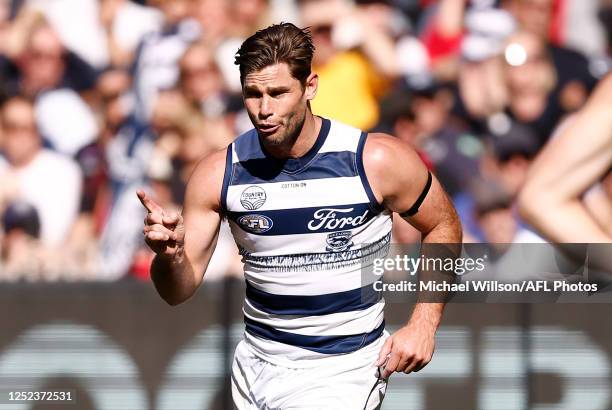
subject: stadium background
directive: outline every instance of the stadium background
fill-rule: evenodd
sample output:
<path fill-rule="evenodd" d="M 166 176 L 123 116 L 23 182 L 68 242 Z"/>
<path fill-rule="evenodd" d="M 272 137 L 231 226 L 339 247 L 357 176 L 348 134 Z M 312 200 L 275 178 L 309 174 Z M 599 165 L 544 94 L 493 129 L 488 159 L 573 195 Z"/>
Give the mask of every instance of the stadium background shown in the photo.
<path fill-rule="evenodd" d="M 0 241 L 0 390 L 29 386 L 77 389 L 79 409 L 197 409 L 228 408 L 227 367 L 232 348 L 242 329 L 240 261 L 228 230 L 223 227 L 214 261 L 198 294 L 183 306 L 169 307 L 156 295 L 147 273 L 152 256 L 142 241 L 143 210 L 134 193 L 143 186 L 167 209 L 179 209 L 187 178 L 200 156 L 222 147 L 251 125 L 242 107 L 238 74 L 232 58 L 242 40 L 259 28 L 284 20 L 311 27 L 317 51 L 314 64 L 320 76 L 320 91 L 313 104 L 313 112 L 369 130 L 387 131 L 412 144 L 450 193 L 463 221 L 466 241 L 510 244 L 544 241 L 517 215 L 515 201 L 534 157 L 568 116 L 580 108 L 596 84 L 609 71 L 612 34 L 612 2 L 595 0 L 393 0 L 383 1 L 303 0 L 0 0 Z M 384 409 L 523 409 L 527 408 L 612 409 L 610 305 L 551 304 L 531 305 L 453 304 L 447 309 L 433 362 L 418 375 L 393 375 Z M 399 326 L 409 315 L 410 307 L 393 304 L 386 309 L 389 326 Z M 400 222 L 394 228 L 395 242 L 410 243 L 419 239 L 414 230 Z M 596 212 L 602 193 L 596 188 L 585 194 L 584 201 Z M 0 405 L 4 409 L 45 409 L 49 405 Z M 612 185 L 610 174 L 601 184 Z"/>

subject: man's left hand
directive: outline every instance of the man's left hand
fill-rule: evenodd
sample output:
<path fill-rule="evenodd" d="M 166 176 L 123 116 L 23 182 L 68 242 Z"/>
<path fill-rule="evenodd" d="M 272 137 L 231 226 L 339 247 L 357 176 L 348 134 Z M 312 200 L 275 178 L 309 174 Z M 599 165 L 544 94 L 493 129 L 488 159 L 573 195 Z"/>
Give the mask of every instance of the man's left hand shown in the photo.
<path fill-rule="evenodd" d="M 428 326 L 423 326 L 411 321 L 388 338 L 381 350 L 376 366 L 384 366 L 382 377 L 386 379 L 394 372 L 402 372 L 407 374 L 413 372 L 417 372 L 428 364 L 432 358 L 435 346 L 435 331 Z"/>

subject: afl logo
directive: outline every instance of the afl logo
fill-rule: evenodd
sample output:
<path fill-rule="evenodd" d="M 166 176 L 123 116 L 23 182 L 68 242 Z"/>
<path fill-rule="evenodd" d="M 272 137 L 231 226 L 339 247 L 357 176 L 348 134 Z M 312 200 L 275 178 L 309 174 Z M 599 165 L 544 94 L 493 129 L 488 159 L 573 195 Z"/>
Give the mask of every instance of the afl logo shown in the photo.
<path fill-rule="evenodd" d="M 266 193 L 261 187 L 257 186 L 250 186 L 243 191 L 240 198 L 240 202 L 243 207 L 248 210 L 254 210 L 258 209 L 265 203 L 266 199 Z"/>
<path fill-rule="evenodd" d="M 273 222 L 268 216 L 253 214 L 245 215 L 239 218 L 238 219 L 238 224 L 243 227 L 246 231 L 257 234 L 266 232 L 270 230 L 273 226 Z"/>

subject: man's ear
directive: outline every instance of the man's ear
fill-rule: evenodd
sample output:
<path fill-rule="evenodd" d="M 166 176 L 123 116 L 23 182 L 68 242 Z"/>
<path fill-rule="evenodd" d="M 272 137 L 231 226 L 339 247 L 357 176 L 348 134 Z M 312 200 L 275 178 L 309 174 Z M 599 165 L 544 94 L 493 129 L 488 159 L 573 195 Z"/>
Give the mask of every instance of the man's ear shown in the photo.
<path fill-rule="evenodd" d="M 318 74 L 315 73 L 311 73 L 306 80 L 305 87 L 305 96 L 308 101 L 309 101 L 315 98 L 317 92 L 318 86 Z"/>

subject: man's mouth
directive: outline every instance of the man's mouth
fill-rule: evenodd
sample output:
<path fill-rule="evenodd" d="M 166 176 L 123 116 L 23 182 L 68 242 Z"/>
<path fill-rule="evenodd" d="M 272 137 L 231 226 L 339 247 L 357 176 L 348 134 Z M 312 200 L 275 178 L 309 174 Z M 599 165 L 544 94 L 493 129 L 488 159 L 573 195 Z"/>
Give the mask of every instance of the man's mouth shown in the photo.
<path fill-rule="evenodd" d="M 258 130 L 263 133 L 268 134 L 270 134 L 276 131 L 280 126 L 280 124 L 259 124 L 258 126 Z"/>

